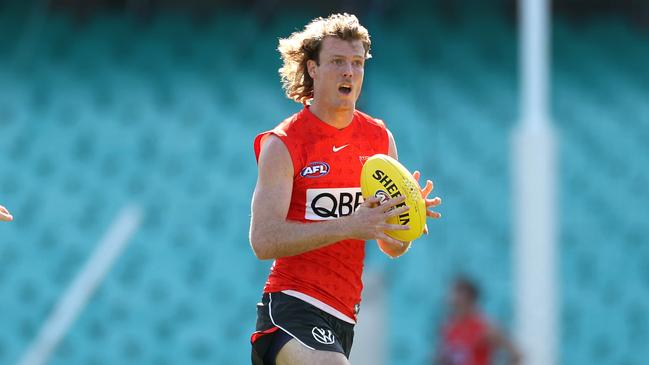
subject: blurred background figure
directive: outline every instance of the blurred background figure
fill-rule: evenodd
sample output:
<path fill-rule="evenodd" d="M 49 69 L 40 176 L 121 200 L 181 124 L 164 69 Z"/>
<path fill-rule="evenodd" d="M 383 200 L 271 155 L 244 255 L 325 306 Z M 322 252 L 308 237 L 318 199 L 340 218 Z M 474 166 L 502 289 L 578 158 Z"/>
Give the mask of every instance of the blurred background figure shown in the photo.
<path fill-rule="evenodd" d="M 440 342 L 437 348 L 434 363 L 438 365 L 492 365 L 498 351 L 503 351 L 507 359 L 507 364 L 516 365 L 521 364 L 522 355 L 515 345 L 501 329 L 486 318 L 479 306 L 480 290 L 476 283 L 467 277 L 458 276 L 450 286 L 448 295 L 449 315 L 441 329 Z"/>
<path fill-rule="evenodd" d="M 13 220 L 13 216 L 10 213 L 5 207 L 1 206 L 0 207 L 0 221 L 9 221 Z"/>

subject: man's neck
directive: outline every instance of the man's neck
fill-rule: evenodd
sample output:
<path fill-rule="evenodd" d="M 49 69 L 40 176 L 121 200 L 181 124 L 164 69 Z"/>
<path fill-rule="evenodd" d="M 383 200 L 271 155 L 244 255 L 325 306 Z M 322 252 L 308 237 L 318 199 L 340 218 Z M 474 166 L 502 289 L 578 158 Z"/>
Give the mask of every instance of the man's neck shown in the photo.
<path fill-rule="evenodd" d="M 457 308 L 453 314 L 454 317 L 458 319 L 463 319 L 468 317 L 475 313 L 476 309 L 473 307 L 468 307 L 466 308 L 458 309 Z"/>
<path fill-rule="evenodd" d="M 354 109 L 342 109 L 338 110 L 330 108 L 323 107 L 321 104 L 314 101 L 309 108 L 312 113 L 321 120 L 326 123 L 338 129 L 342 129 L 348 126 L 352 122 L 354 114 Z"/>

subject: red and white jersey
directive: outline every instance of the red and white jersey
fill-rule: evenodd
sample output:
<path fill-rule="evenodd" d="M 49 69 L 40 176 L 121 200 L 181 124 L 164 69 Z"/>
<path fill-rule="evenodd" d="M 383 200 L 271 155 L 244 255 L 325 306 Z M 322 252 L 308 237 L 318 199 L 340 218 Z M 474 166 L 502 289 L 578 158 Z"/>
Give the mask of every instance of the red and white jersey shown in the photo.
<path fill-rule="evenodd" d="M 355 111 L 352 123 L 341 131 L 317 118 L 308 107 L 286 119 L 274 129 L 257 136 L 254 143 L 255 154 L 258 160 L 264 136 L 272 133 L 281 139 L 289 151 L 294 168 L 292 193 L 287 220 L 309 223 L 339 218 L 351 214 L 363 201 L 360 189 L 360 175 L 363 164 L 368 157 L 378 153 L 387 154 L 389 146 L 388 133 L 382 121 L 373 118 L 359 111 Z M 334 315 L 338 312 L 355 321 L 361 299 L 362 283 L 361 279 L 365 249 L 365 241 L 349 239 L 337 242 L 322 248 L 293 256 L 276 259 L 273 264 L 263 293 L 282 291 L 311 303 Z"/>

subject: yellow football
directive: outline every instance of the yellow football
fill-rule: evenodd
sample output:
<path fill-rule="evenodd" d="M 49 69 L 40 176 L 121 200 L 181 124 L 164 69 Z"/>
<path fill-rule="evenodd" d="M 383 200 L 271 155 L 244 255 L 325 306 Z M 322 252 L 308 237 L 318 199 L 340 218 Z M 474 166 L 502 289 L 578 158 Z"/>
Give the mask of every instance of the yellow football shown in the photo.
<path fill-rule="evenodd" d="M 391 224 L 409 225 L 409 230 L 393 231 L 385 231 L 390 236 L 401 241 L 413 241 L 422 235 L 426 222 L 426 211 L 425 202 L 420 192 L 419 186 L 413 176 L 401 163 L 389 156 L 381 154 L 376 154 L 367 159 L 362 169 L 360 182 L 362 194 L 365 200 L 373 196 L 379 198 L 382 203 L 393 197 L 397 197 L 402 195 L 406 197 L 405 201 L 396 207 L 407 205 L 410 209 L 401 215 L 390 218 L 387 222 Z"/>

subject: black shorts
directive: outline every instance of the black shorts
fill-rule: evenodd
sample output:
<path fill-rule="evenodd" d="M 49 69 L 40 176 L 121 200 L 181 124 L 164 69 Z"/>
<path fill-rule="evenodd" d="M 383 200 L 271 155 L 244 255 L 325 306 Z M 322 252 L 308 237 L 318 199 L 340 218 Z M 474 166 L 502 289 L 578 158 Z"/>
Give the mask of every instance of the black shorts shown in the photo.
<path fill-rule="evenodd" d="M 349 358 L 353 341 L 354 325 L 339 319 L 299 299 L 280 292 L 263 294 L 262 302 L 257 305 L 257 316 L 256 331 L 251 338 L 252 348 L 252 365 L 274 365 L 274 359 L 283 345 L 293 338 L 308 348 L 315 350 L 339 352 Z"/>

